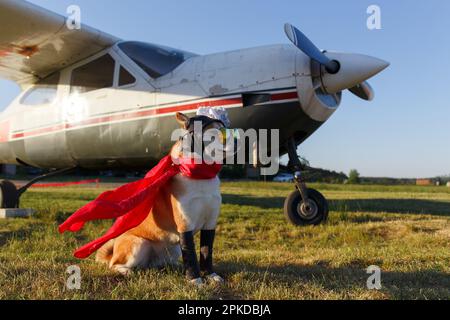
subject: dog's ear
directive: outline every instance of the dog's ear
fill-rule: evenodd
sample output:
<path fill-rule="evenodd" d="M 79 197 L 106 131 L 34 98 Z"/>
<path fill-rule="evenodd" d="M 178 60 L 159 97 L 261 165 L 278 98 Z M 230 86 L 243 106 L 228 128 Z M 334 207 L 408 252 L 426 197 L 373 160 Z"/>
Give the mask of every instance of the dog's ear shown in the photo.
<path fill-rule="evenodd" d="M 189 117 L 184 114 L 180 112 L 177 112 L 176 115 L 176 119 L 179 124 L 185 129 L 187 129 L 189 124 Z"/>

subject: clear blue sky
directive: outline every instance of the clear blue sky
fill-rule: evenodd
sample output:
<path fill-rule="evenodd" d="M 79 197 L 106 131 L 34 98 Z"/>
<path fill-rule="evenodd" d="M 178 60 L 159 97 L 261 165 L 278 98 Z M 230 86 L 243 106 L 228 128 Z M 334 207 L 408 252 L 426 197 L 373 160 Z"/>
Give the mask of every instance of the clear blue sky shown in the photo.
<path fill-rule="evenodd" d="M 275 43 L 288 43 L 282 28 L 285 22 L 291 22 L 305 32 L 321 49 L 362 53 L 376 56 L 391 62 L 390 68 L 370 81 L 376 92 L 376 100 L 370 103 L 364 102 L 345 92 L 342 105 L 328 122 L 301 146 L 301 153 L 315 166 L 346 172 L 355 167 L 365 176 L 423 177 L 450 173 L 450 94 L 450 1 L 438 0 L 421 1 L 355 0 L 340 1 L 322 0 L 307 1 L 213 0 L 192 0 L 188 1 L 170 0 L 132 0 L 122 1 L 100 0 L 33 0 L 32 2 L 62 14 L 70 4 L 77 4 L 82 8 L 82 22 L 125 39 L 145 41 L 168 45 L 202 54 Z M 381 7 L 382 30 L 369 31 L 366 27 L 366 9 L 371 3 Z M 0 80 L 0 110 L 19 92 L 14 84 Z"/>

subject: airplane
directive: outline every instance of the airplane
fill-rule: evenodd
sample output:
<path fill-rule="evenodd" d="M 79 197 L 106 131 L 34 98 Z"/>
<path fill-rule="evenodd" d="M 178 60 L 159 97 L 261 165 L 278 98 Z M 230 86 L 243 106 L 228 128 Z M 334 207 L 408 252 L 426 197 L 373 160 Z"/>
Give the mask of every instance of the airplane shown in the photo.
<path fill-rule="evenodd" d="M 295 173 L 296 190 L 286 198 L 284 210 L 289 221 L 296 225 L 318 224 L 326 220 L 328 213 L 328 202 L 317 190 L 307 188 L 301 174 L 303 166 L 297 154 L 297 147 L 325 123 L 340 106 L 343 90 L 348 90 L 360 98 L 370 101 L 374 98 L 374 91 L 366 81 L 388 67 L 388 62 L 367 55 L 319 50 L 305 35 L 292 25 L 286 23 L 284 31 L 291 43 L 258 47 L 204 55 L 200 55 L 155 44 L 123 40 L 83 24 L 79 30 L 66 27 L 66 18 L 43 8 L 22 0 L 0 0 L 0 76 L 18 83 L 23 90 L 0 115 L 0 164 L 13 164 L 53 170 L 20 188 L 6 180 L 0 182 L 0 208 L 18 208 L 20 196 L 36 181 L 78 168 L 106 170 L 133 168 L 147 168 L 166 155 L 173 143 L 170 139 L 171 133 L 177 126 L 174 114 L 179 111 L 191 115 L 200 107 L 222 106 L 227 109 L 234 128 L 279 129 L 280 154 L 288 154 L 290 166 Z"/>

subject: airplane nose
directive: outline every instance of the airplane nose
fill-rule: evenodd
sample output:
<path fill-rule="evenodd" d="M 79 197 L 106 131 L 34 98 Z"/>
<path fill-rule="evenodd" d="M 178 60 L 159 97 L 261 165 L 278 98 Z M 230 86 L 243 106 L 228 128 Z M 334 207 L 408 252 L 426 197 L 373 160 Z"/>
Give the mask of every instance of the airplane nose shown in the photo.
<path fill-rule="evenodd" d="M 389 66 L 389 63 L 383 60 L 370 56 L 359 54 L 340 53 L 328 52 L 325 54 L 328 58 L 339 62 L 340 67 L 338 72 L 334 74 L 329 73 L 325 71 L 322 72 L 322 84 L 327 93 L 333 94 L 343 90 L 351 88 L 374 76 Z"/>

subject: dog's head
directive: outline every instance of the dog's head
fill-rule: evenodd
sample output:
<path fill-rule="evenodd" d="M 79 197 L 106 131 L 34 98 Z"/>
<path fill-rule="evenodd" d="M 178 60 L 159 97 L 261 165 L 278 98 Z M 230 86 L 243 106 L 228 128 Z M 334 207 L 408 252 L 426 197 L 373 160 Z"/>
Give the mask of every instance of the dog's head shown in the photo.
<path fill-rule="evenodd" d="M 180 140 L 181 151 L 183 155 L 188 154 L 195 157 L 214 159 L 214 163 L 220 158 L 223 164 L 223 159 L 229 156 L 230 144 L 234 149 L 235 141 L 235 131 L 227 128 L 229 121 L 225 110 L 217 112 L 212 108 L 204 108 L 195 116 L 191 118 L 180 112 L 176 112 L 176 120 L 185 132 Z"/>

